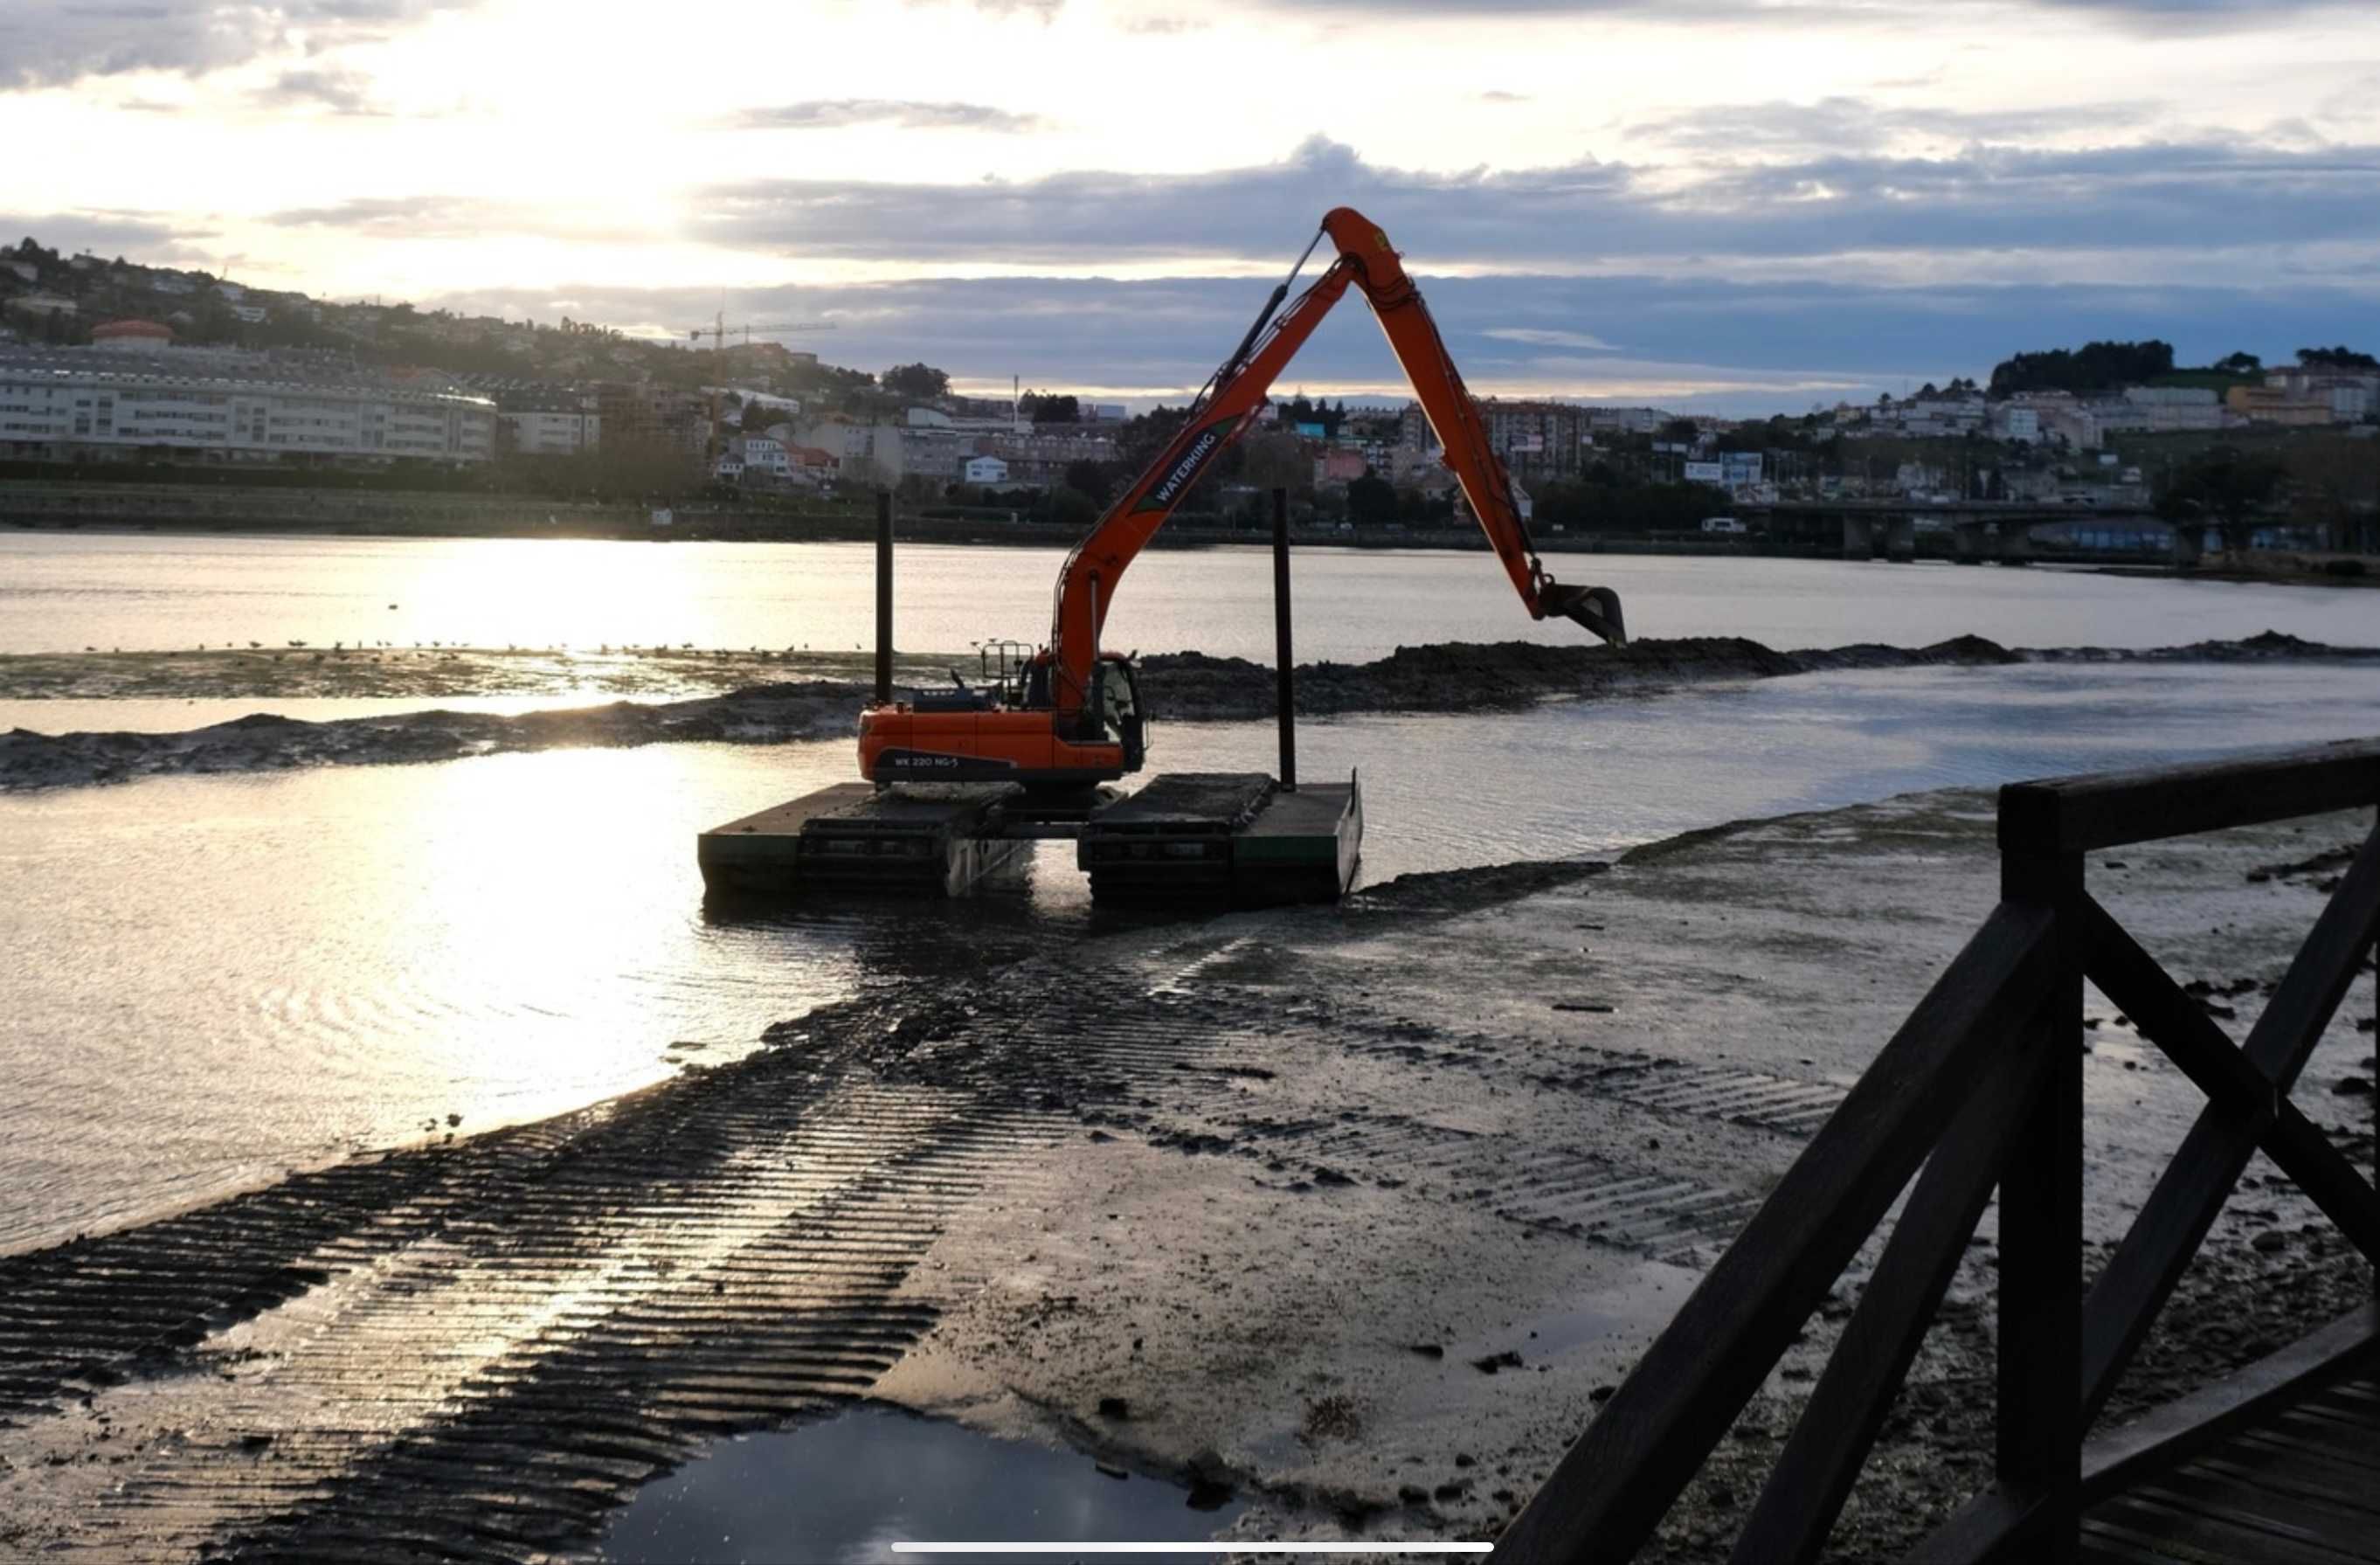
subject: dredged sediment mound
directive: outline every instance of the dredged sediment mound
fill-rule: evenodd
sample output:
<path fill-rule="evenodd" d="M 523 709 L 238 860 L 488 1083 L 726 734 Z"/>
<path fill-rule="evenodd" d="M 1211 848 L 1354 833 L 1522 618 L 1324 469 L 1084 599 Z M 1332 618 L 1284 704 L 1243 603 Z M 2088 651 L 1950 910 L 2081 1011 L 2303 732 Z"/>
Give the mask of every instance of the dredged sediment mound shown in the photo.
<path fill-rule="evenodd" d="M 628 702 L 509 715 L 432 710 L 314 722 L 261 714 L 184 733 L 79 733 L 53 735 L 19 728 L 0 736 L 0 792 L 129 780 L 156 775 L 277 770 L 310 765 L 401 763 L 557 747 L 626 747 L 665 742 L 774 743 L 844 735 L 869 686 L 856 682 L 823 679 L 748 686 L 719 695 L 663 702 Z M 1305 715 L 1504 710 L 1558 698 L 1585 699 L 1821 672 L 2027 663 L 2322 661 L 2380 660 L 2380 648 L 2334 647 L 2269 631 L 2246 639 L 2145 649 L 2097 648 L 2012 649 L 1968 635 L 1915 649 L 1861 642 L 1830 649 L 1780 650 L 1744 637 L 1648 638 L 1622 648 L 1515 642 L 1411 646 L 1367 663 L 1305 663 L 1297 668 L 1297 707 Z M 1172 722 L 1258 721 L 1276 713 L 1276 676 L 1269 665 L 1186 650 L 1140 659 L 1145 696 L 1153 712 Z"/>

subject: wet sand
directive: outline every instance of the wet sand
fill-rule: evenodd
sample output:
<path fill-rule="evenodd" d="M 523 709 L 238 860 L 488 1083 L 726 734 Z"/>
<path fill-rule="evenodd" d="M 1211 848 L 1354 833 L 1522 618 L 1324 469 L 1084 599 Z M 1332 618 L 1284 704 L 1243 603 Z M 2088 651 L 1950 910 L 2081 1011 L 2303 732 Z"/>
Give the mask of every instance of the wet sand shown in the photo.
<path fill-rule="evenodd" d="M 0 792 L 126 781 L 152 775 L 259 770 L 311 765 L 413 762 L 511 751 L 699 741 L 762 744 L 844 735 L 871 686 L 858 677 L 873 661 L 858 653 L 604 647 L 590 654 L 552 649 L 353 649 L 77 654 L 0 658 L 0 699 L 442 698 L 600 692 L 649 698 L 515 714 L 429 710 L 310 722 L 262 712 L 185 733 L 43 733 L 21 727 L 0 736 Z M 1788 652 L 1734 637 L 1643 640 L 1623 649 L 1515 642 L 1407 647 L 1371 663 L 1305 663 L 1297 670 L 1297 708 L 1307 716 L 1512 710 L 1551 699 L 1590 700 L 1829 671 L 2086 662 L 2380 661 L 2380 648 L 2327 646 L 2270 632 L 2252 638 L 2145 649 L 2094 648 L 2010 649 L 1968 635 L 1916 649 L 1867 644 Z M 1277 685 L 1271 669 L 1250 661 L 1189 652 L 1148 655 L 1140 661 L 1145 699 L 1161 722 L 1246 722 L 1274 715 Z M 941 685 L 974 667 L 972 656 L 911 655 L 895 669 L 902 685 Z"/>
<path fill-rule="evenodd" d="M 1123 1471 L 1228 1487 L 1249 1502 L 1233 1536 L 1488 1536 L 1527 1495 L 1992 903 L 1997 875 L 1987 795 L 1950 792 L 1695 832 L 1605 864 L 1573 861 L 1402 878 L 1331 908 L 1238 915 L 1078 941 L 960 982 L 926 979 L 773 1027 L 757 1053 L 559 1120 L 371 1155 L 143 1227 L 0 1260 L 0 1547 L 136 1559 L 225 1551 L 261 1559 L 580 1551 L 639 1487 L 733 1432 L 818 1416 L 861 1396 L 1084 1450 Z M 2137 849 L 2091 864 L 2094 890 L 2163 960 L 2246 1025 L 2319 906 L 2330 852 L 2369 828 L 2345 816 Z M 2369 1274 L 2302 1199 L 2258 1161 L 2110 1417 L 2265 1351 L 2368 1295 Z M 1840 1559 L 1883 1556 L 1981 1481 L 1989 1462 L 1993 1256 L 1988 1217 L 1837 1541 Z M 2082 1063 L 2090 1111 L 2086 1269 L 2139 1205 L 2200 1097 L 2095 998 Z M 1658 1558 L 1712 1559 L 1858 1292 L 1857 1267 L 1665 1530 Z M 2362 979 L 2313 1060 L 2297 1098 L 2353 1158 L 2370 1159 L 2371 982 Z"/>

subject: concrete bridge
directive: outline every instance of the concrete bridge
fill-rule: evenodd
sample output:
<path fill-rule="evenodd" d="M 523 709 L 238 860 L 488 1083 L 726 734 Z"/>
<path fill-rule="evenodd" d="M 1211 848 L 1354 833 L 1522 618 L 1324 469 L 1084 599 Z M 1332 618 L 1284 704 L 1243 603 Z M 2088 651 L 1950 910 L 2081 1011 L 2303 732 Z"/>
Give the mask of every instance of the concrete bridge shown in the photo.
<path fill-rule="evenodd" d="M 2167 535 L 2168 544 L 2160 556 L 2174 564 L 2195 564 L 2201 553 L 2201 534 L 2197 526 L 2177 526 L 2139 506 L 2111 507 L 2055 503 L 1961 500 L 1934 503 L 1904 499 L 1780 502 L 1740 507 L 1739 516 L 1763 523 L 1772 540 L 1839 546 L 1843 559 L 1914 560 L 1920 517 L 1949 523 L 1954 561 L 1962 564 L 2025 564 L 2043 554 L 2033 537 L 2034 528 L 2050 524 L 2108 523 Z M 2059 549 L 2055 557 L 2097 556 L 2107 552 Z M 2160 557 L 2155 551 L 2126 552 L 2125 558 Z"/>

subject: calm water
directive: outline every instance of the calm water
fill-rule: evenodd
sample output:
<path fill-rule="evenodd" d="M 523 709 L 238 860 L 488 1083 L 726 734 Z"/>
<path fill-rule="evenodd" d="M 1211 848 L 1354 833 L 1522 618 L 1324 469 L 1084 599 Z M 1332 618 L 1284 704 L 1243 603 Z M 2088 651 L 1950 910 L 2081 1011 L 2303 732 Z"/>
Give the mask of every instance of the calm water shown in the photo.
<path fill-rule="evenodd" d="M 800 1559 L 820 1565 L 897 1565 L 894 1543 L 1012 1542 L 1051 1544 L 1122 1539 L 1149 1543 L 1206 1541 L 1246 1509 L 1239 1500 L 1194 1510 L 1188 1490 L 1142 1476 L 1111 1477 L 1081 1454 L 998 1438 L 881 1406 L 861 1405 L 828 1420 L 783 1432 L 738 1436 L 640 1492 L 607 1530 L 599 1558 L 623 1565 L 741 1565 Z M 971 1555 L 973 1559 L 1017 1562 L 1049 1558 L 1033 1552 Z M 1213 1555 L 1148 1552 L 1140 1559 L 1211 1559 Z"/>
<path fill-rule="evenodd" d="M 699 647 L 872 647 L 872 548 L 857 544 L 779 545 L 465 540 L 194 539 L 18 532 L 0 535 L 0 652 L 182 649 L 233 640 L 545 646 L 691 642 Z M 2014 645 L 2168 645 L 2277 628 L 2336 644 L 2380 641 L 2380 595 L 2362 590 L 2127 578 L 2077 572 L 1804 561 L 1585 555 L 1548 557 L 1558 577 L 1617 587 L 1638 636 L 1745 635 L 1787 649 L 1867 640 L 1915 646 L 1964 631 Z M 1489 554 L 1313 550 L 1299 553 L 1297 639 L 1300 658 L 1361 661 L 1404 645 L 1450 640 L 1577 639 L 1574 625 L 1530 622 Z M 1118 649 L 1203 651 L 1271 659 L 1269 553 L 1225 548 L 1146 553 L 1118 590 L 1107 638 Z M 897 639 L 906 648 L 953 652 L 991 637 L 1046 639 L 1059 551 L 915 545 L 899 556 Z"/>
<path fill-rule="evenodd" d="M 1064 844 L 1045 844 L 1022 885 L 974 902 L 731 917 L 704 909 L 691 841 L 698 830 L 850 774 L 847 745 L 693 746 L 495 757 L 430 765 L 149 782 L 0 798 L 0 1004 L 11 1089 L 0 1102 L 0 1251 L 188 1203 L 358 1147 L 395 1143 L 546 1114 L 637 1086 L 751 1045 L 763 1026 L 824 1001 L 1048 947 L 1099 928 Z M 1855 802 L 1899 791 L 2217 753 L 2243 746 L 2380 732 L 2380 681 L 2367 665 L 1954 669 L 1821 676 L 1482 717 L 1371 718 L 1307 725 L 1299 755 L 1309 778 L 1362 770 L 1369 813 L 1365 877 L 1612 849 L 1731 818 Z M 2335 589 L 2275 591 L 2269 601 L 2305 613 L 2223 625 L 2180 623 L 2231 590 L 2034 573 L 1812 566 L 1812 580 L 2041 584 L 2140 606 L 2097 625 L 2087 639 L 2137 645 L 2275 626 L 2331 640 L 2380 641 L 2380 597 Z M 1779 615 L 1730 627 L 1774 644 L 1876 635 L 1864 596 L 1742 598 Z M 1154 768 L 1270 770 L 1269 725 L 1160 725 Z M 1408 573 L 1384 638 L 1427 640 L 1453 608 L 1420 583 L 1426 561 L 1342 557 L 1349 571 Z M 1740 562 L 1622 562 L 1687 582 L 1737 580 Z M 1910 641 L 1990 626 L 1946 600 Z M 1166 555 L 1157 569 L 1235 570 L 1228 556 Z M 2085 635 L 2002 627 L 2007 638 L 2048 644 Z M 981 574 L 995 578 L 1013 556 L 981 551 Z M 699 557 L 699 545 L 640 552 Z"/>

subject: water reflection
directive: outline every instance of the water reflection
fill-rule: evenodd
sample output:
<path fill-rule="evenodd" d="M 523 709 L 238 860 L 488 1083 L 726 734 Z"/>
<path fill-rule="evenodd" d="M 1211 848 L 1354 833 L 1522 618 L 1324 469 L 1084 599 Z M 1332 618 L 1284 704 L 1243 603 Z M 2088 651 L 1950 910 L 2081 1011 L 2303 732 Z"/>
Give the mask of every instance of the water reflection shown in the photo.
<path fill-rule="evenodd" d="M 882 1406 L 860 1406 L 827 1421 L 784 1432 L 736 1438 L 641 1491 L 607 1532 L 600 1558 L 616 1562 L 723 1562 L 803 1560 L 823 1565 L 876 1565 L 934 1556 L 894 1554 L 894 1542 L 1193 1542 L 1210 1538 L 1245 1509 L 1234 1501 L 1192 1510 L 1188 1491 L 1149 1478 L 1104 1474 L 1087 1457 L 1018 1441 L 998 1439 Z M 965 1558 L 1017 1560 L 1038 1557 L 995 1553 Z M 1202 1554 L 1160 1554 L 1141 1558 L 1210 1559 Z"/>
<path fill-rule="evenodd" d="M 873 644 L 872 550 L 865 544 L 687 544 L 551 540 L 225 538 L 12 532 L 0 537 L 0 576 L 9 606 L 0 652 L 182 649 L 235 640 L 508 646 L 638 644 L 851 649 Z M 1548 562 L 1563 580 L 1607 582 L 1621 592 L 1640 637 L 1745 636 L 1788 649 L 1868 640 L 1913 646 L 1969 632 L 2013 645 L 2144 647 L 2243 637 L 2269 627 L 2340 644 L 2372 640 L 2374 600 L 2362 588 L 2137 578 L 2073 572 L 1771 559 L 1557 554 Z M 1357 661 L 1385 655 L 1400 643 L 1529 639 L 1574 644 L 1582 634 L 1566 621 L 1530 622 L 1487 552 L 1300 550 L 1297 639 L 1302 657 Z M 1269 551 L 1228 548 L 1154 551 L 1136 564 L 1106 625 L 1111 646 L 1269 658 L 1272 641 Z M 900 554 L 896 636 L 901 647 L 956 651 L 991 636 L 1043 638 L 1061 550 L 910 544 Z"/>
<path fill-rule="evenodd" d="M 774 746 L 665 746 L 235 777 L 187 777 L 0 798 L 0 1014 L 6 1017 L 12 1092 L 0 1100 L 0 1249 L 22 1247 L 204 1197 L 357 1148 L 444 1134 L 450 1112 L 469 1131 L 570 1109 L 669 1075 L 673 1044 L 699 1041 L 707 1062 L 755 1046 L 762 1029 L 823 1003 L 1069 949 L 1086 937 L 1152 916 L 1092 909 L 1068 843 L 1041 843 L 1017 881 L 947 905 L 860 901 L 771 909 L 706 903 L 692 848 L 698 831 L 849 775 L 842 742 Z M 1858 802 L 1888 794 L 2380 732 L 2380 681 L 2353 667 L 2240 665 L 1914 671 L 1819 676 L 1475 717 L 1376 717 L 1307 725 L 1300 762 L 1316 780 L 1362 768 L 1369 819 L 1363 880 L 1524 858 L 1594 854 L 1730 819 Z M 1268 724 L 1164 728 L 1156 768 L 1269 770 L 1275 736 Z"/>

